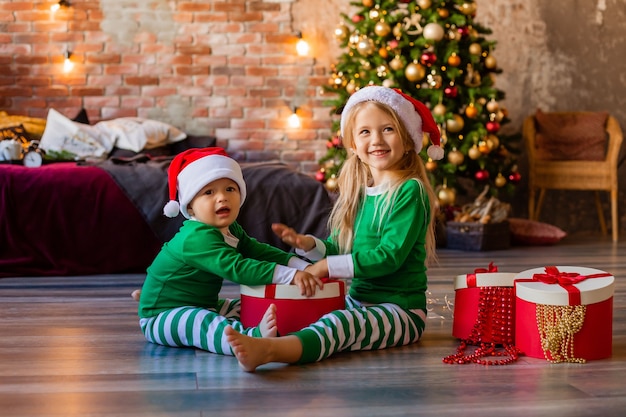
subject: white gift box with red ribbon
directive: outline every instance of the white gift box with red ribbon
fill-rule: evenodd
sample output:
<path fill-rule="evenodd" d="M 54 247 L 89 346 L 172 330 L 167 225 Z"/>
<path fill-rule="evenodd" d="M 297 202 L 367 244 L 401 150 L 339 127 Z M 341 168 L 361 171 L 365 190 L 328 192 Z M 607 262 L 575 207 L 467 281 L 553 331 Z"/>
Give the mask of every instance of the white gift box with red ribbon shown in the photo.
<path fill-rule="evenodd" d="M 313 323 L 325 314 L 332 311 L 345 308 L 345 282 L 338 280 L 324 280 L 323 290 L 316 288 L 316 293 L 309 298 L 301 294 L 301 290 L 295 285 L 285 285 L 273 284 L 257 286 L 240 286 L 241 309 L 240 316 L 242 324 L 246 327 L 253 327 L 258 325 L 266 310 L 272 303 L 276 305 L 277 325 L 279 335 L 297 331 Z"/>
<path fill-rule="evenodd" d="M 614 278 L 610 273 L 592 268 L 573 266 L 548 266 L 524 271 L 515 276 L 516 306 L 515 340 L 517 346 L 526 356 L 550 359 L 550 354 L 545 354 L 538 322 L 538 305 L 553 306 L 570 306 L 585 305 L 584 321 L 581 328 L 573 334 L 573 345 L 568 347 L 568 353 L 574 357 L 584 360 L 602 359 L 610 357 L 612 352 L 612 330 Z"/>
<path fill-rule="evenodd" d="M 492 262 L 487 269 L 476 269 L 473 273 L 457 276 L 454 281 L 455 294 L 452 333 L 454 337 L 465 340 L 469 337 L 476 324 L 480 312 L 481 292 L 488 287 L 513 287 L 516 273 L 499 272 Z M 513 333 L 515 329 L 501 329 L 495 330 L 495 324 L 493 320 L 495 312 L 487 311 L 486 320 L 482 323 L 483 343 L 498 342 L 501 340 L 493 340 L 503 332 Z M 500 306 L 500 309 L 508 310 L 506 314 L 512 315 L 513 319 L 515 314 L 513 305 Z"/>

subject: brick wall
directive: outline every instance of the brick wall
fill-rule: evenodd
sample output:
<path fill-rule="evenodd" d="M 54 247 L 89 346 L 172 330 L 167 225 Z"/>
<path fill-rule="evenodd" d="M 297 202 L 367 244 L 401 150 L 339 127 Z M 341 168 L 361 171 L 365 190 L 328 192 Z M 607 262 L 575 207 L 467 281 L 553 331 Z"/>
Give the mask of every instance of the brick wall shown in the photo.
<path fill-rule="evenodd" d="M 327 71 L 315 58 L 297 56 L 295 49 L 298 28 L 294 27 L 294 0 L 261 1 L 243 0 L 182 1 L 72 0 L 69 7 L 51 13 L 50 8 L 57 1 L 0 1 L 0 108 L 11 113 L 45 118 L 50 107 L 70 117 L 86 107 L 91 122 L 119 117 L 134 116 L 164 120 L 192 134 L 212 134 L 218 137 L 219 143 L 239 158 L 247 160 L 279 159 L 311 174 L 317 169 L 317 159 L 324 154 L 331 124 L 329 109 L 323 105 L 320 86 L 327 82 Z M 302 120 L 301 129 L 288 128 L 287 119 L 296 105 Z M 63 52 L 71 49 L 74 68 L 69 72 L 63 72 Z"/>

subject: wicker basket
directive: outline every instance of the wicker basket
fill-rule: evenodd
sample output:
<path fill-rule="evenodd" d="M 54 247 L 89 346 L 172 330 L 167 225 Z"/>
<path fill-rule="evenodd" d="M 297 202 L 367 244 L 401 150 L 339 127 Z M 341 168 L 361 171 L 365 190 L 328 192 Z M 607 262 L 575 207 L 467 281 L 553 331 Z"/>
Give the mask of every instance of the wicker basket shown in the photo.
<path fill-rule="evenodd" d="M 508 249 L 511 244 L 511 238 L 509 222 L 505 221 L 497 223 L 485 224 L 477 222 L 457 222 L 449 221 L 446 226 L 447 238 L 447 249 L 458 249 L 466 251 L 482 251 Z"/>

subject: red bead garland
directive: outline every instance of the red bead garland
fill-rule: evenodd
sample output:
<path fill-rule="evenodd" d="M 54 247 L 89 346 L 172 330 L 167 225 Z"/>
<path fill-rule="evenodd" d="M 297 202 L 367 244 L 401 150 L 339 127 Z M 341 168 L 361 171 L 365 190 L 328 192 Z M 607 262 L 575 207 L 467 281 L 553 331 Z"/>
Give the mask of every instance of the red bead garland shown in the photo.
<path fill-rule="evenodd" d="M 443 358 L 443 363 L 456 364 L 475 363 L 485 365 L 505 365 L 516 361 L 522 353 L 518 348 L 513 345 L 514 325 L 512 310 L 514 295 L 513 287 L 501 287 L 481 287 L 479 297 L 478 314 L 476 322 L 468 338 L 461 341 L 456 353 Z M 467 345 L 475 345 L 479 346 L 470 354 L 466 354 Z M 500 357 L 504 359 L 488 360 L 484 357 Z"/>

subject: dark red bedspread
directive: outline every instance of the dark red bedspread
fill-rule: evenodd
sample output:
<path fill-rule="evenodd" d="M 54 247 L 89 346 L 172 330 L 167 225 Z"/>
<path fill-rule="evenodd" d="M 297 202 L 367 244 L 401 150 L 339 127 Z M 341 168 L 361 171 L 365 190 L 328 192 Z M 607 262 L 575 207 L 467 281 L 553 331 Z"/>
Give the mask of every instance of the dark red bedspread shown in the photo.
<path fill-rule="evenodd" d="M 18 165 L 0 165 L 0 277 L 100 274 L 127 272 L 143 272 L 161 247 L 161 243 L 133 204 L 106 171 L 94 166 L 78 166 L 74 163 L 56 163 L 36 168 L 29 168 Z"/>

